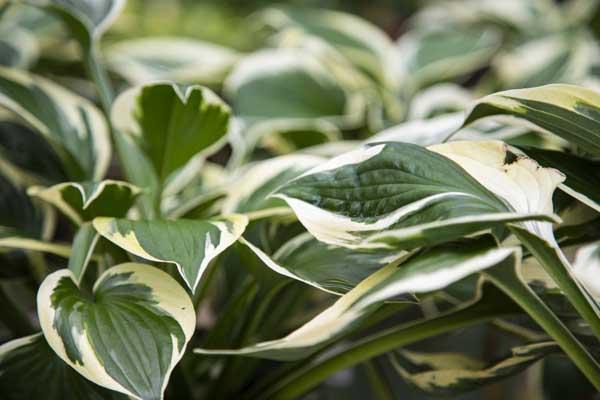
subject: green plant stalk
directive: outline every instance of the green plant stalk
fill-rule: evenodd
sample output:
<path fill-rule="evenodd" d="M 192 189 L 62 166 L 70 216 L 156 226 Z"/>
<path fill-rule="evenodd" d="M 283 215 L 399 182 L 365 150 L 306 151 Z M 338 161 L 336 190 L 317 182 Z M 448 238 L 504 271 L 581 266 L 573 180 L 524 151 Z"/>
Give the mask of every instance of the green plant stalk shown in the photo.
<path fill-rule="evenodd" d="M 500 265 L 484 272 L 484 275 L 499 288 L 508 295 L 540 325 L 558 344 L 594 386 L 600 392 L 600 366 L 583 346 L 566 327 L 560 320 L 524 282 L 520 278 L 514 268 L 510 268 L 506 265 Z"/>
<path fill-rule="evenodd" d="M 114 98 L 112 86 L 111 85 L 106 71 L 103 66 L 99 63 L 98 59 L 99 52 L 97 49 L 98 46 L 93 40 L 87 49 L 84 49 L 83 54 L 83 60 L 87 71 L 92 81 L 94 82 L 102 108 L 109 121 L 111 106 Z"/>
<path fill-rule="evenodd" d="M 394 396 L 389 384 L 386 379 L 381 370 L 375 362 L 377 360 L 369 360 L 364 363 L 365 372 L 370 383 L 371 388 L 373 393 L 377 399 L 382 400 L 393 400 Z"/>
<path fill-rule="evenodd" d="M 481 302 L 476 302 L 442 314 L 434 318 L 392 328 L 375 334 L 353 344 L 347 349 L 342 352 L 325 359 L 320 360 L 313 364 L 306 365 L 283 376 L 279 381 L 259 397 L 267 399 L 295 399 L 316 386 L 333 374 L 366 361 L 400 347 L 408 345 L 433 336 L 513 314 L 515 310 L 509 307 L 504 308 Z"/>
<path fill-rule="evenodd" d="M 575 279 L 570 273 L 567 266 L 563 263 L 556 252 L 561 250 L 551 249 L 543 240 L 525 232 L 520 228 L 512 227 L 511 231 L 538 261 L 566 296 L 577 311 L 581 316 L 589 325 L 597 339 L 600 339 L 600 319 L 597 312 L 582 290 Z"/>

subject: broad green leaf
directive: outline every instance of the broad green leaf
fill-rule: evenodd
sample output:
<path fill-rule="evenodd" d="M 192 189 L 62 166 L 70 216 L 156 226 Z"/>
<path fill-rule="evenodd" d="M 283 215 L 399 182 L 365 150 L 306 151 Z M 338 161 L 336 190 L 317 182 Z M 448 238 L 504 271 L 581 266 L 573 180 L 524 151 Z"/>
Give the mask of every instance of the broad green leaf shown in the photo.
<path fill-rule="evenodd" d="M 15 121 L 5 120 L 0 122 L 0 154 L 1 158 L 12 165 L 22 173 L 30 175 L 37 181 L 50 184 L 67 181 L 68 179 L 60 158 L 57 153 L 46 139 L 28 127 Z"/>
<path fill-rule="evenodd" d="M 28 0 L 28 3 L 33 4 L 54 14 L 61 18 L 69 28 L 76 39 L 85 47 L 89 46 L 92 42 L 99 39 L 117 17 L 125 4 L 125 0 L 80 0 L 76 1 L 68 0 Z"/>
<path fill-rule="evenodd" d="M 405 252 L 390 250 L 384 250 L 365 252 L 356 251 L 342 247 L 338 247 L 319 242 L 308 233 L 304 233 L 287 242 L 271 257 L 256 246 L 241 237 L 240 242 L 252 250 L 265 266 L 277 273 L 334 294 L 343 294 L 354 288 L 357 284 L 389 263 L 402 256 Z"/>
<path fill-rule="evenodd" d="M 579 281 L 589 292 L 593 298 L 597 301 L 600 299 L 600 283 L 598 279 L 598 275 L 600 272 L 600 242 L 589 244 L 578 249 L 575 260 L 573 264 L 573 274 Z"/>
<path fill-rule="evenodd" d="M 414 85 L 416 89 L 440 81 L 451 79 L 474 71 L 484 66 L 498 49 L 501 43 L 501 36 L 493 29 L 478 30 L 472 29 L 429 29 L 425 31 L 414 31 L 402 36 L 398 43 L 397 50 L 402 61 L 402 69 L 407 85 Z"/>
<path fill-rule="evenodd" d="M 198 86 L 191 86 L 184 90 L 173 84 L 165 83 L 155 83 L 129 89 L 119 96 L 112 107 L 111 118 L 115 128 L 135 141 L 153 167 L 154 171 L 160 182 L 164 183 L 170 174 L 183 167 L 194 157 L 206 156 L 223 145 L 228 126 L 230 111 L 228 106 L 209 89 Z M 125 158 L 127 153 L 123 151 Z"/>
<path fill-rule="evenodd" d="M 52 273 L 42 283 L 37 296 L 38 314 L 43 333 L 50 346 L 62 360 L 79 373 L 96 384 L 138 399 L 161 399 L 173 368 L 182 357 L 195 328 L 195 312 L 189 296 L 181 286 L 165 272 L 148 265 L 132 263 L 125 263 L 108 269 L 96 282 L 92 293 L 83 292 L 77 285 L 71 271 L 66 269 Z"/>
<path fill-rule="evenodd" d="M 501 380 L 519 373 L 541 359 L 560 350 L 557 344 L 553 342 L 540 342 L 514 347 L 506 357 L 488 364 L 460 353 L 423 353 L 406 350 L 399 350 L 389 356 L 396 371 L 405 381 L 429 395 L 445 396 L 461 394 Z"/>
<path fill-rule="evenodd" d="M 482 174 L 501 171 L 507 151 L 500 142 L 464 142 L 464 147 L 453 142 L 452 147 L 437 147 L 432 151 L 412 144 L 400 143 L 369 144 L 360 149 L 344 154 L 318 166 L 285 185 L 276 192 L 276 197 L 283 198 L 294 211 L 303 225 L 320 241 L 337 246 L 370 248 L 391 245 L 408 248 L 434 244 L 482 231 L 507 222 L 535 219 L 554 221 L 551 209 L 514 206 L 509 199 L 503 200 L 486 187 L 485 179 L 474 178 L 465 169 L 460 158 L 454 161 L 447 157 L 455 148 L 489 158 L 497 169 L 478 171 Z M 506 181 L 500 181 L 500 196 L 512 194 L 513 186 L 509 187 Z"/>
<path fill-rule="evenodd" d="M 77 224 L 81 224 L 98 216 L 117 217 L 123 217 L 134 203 L 136 196 L 140 193 L 140 189 L 126 182 L 110 180 L 106 180 L 99 182 L 71 182 L 61 183 L 47 188 L 35 186 L 29 188 L 28 194 L 41 199 L 53 205 Z"/>
<path fill-rule="evenodd" d="M 279 206 L 285 206 L 284 202 L 279 199 L 268 197 L 281 186 L 324 161 L 324 158 L 307 155 L 296 155 L 292 154 L 254 163 L 244 170 L 236 180 L 231 184 L 222 208 L 224 213 L 256 211 Z"/>
<path fill-rule="evenodd" d="M 126 396 L 106 389 L 96 385 L 83 377 L 62 360 L 49 346 L 41 333 L 9 341 L 0 347 L 0 391 L 6 400 L 38 399 L 57 400 L 126 400 Z"/>
<path fill-rule="evenodd" d="M 159 80 L 167 80 L 182 83 L 195 83 L 207 85 L 220 85 L 229 71 L 239 59 L 239 55 L 233 50 L 210 43 L 181 37 L 149 37 L 118 42 L 106 48 L 106 56 L 110 67 L 132 84 L 141 84 Z"/>
<path fill-rule="evenodd" d="M 548 150 L 530 147 L 523 147 L 522 149 L 526 154 L 540 163 L 543 167 L 550 167 L 558 169 L 565 174 L 566 178 L 565 182 L 559 186 L 559 188 L 597 211 L 600 211 L 600 161 L 578 156 L 561 151 Z"/>
<path fill-rule="evenodd" d="M 280 31 L 285 30 L 302 32 L 306 35 L 319 37 L 331 45 L 360 69 L 374 79 L 382 86 L 394 91 L 398 86 L 398 79 L 396 73 L 397 55 L 394 51 L 393 44 L 387 34 L 371 23 L 354 15 L 340 12 L 321 9 L 304 9 L 289 7 L 279 7 L 266 10 L 261 16 L 265 23 Z"/>
<path fill-rule="evenodd" d="M 122 219 L 100 218 L 95 219 L 93 223 L 98 233 L 118 246 L 140 257 L 150 260 L 175 264 L 190 289 L 194 292 L 203 274 L 211 261 L 230 246 L 236 242 L 245 229 L 248 222 L 247 218 L 240 214 L 232 214 L 218 219 L 204 220 L 159 220 L 133 221 Z"/>
<path fill-rule="evenodd" d="M 241 355 L 287 361 L 303 359 L 358 326 L 363 319 L 374 311 L 385 301 L 408 293 L 426 293 L 441 289 L 469 275 L 495 265 L 517 254 L 515 248 L 496 248 L 492 241 L 486 237 L 458 244 L 451 244 L 430 249 L 403 262 L 399 260 L 391 263 L 369 276 L 340 298 L 331 306 L 298 329 L 281 339 L 264 342 L 235 350 L 194 349 L 194 353 L 201 354 Z"/>
<path fill-rule="evenodd" d="M 479 99 L 470 109 L 465 120 L 466 126 L 480 119 L 495 115 L 509 115 L 524 119 L 570 142 L 579 146 L 585 151 L 595 155 L 600 155 L 600 95 L 593 90 L 577 86 L 561 84 L 554 84 L 528 89 L 516 89 L 495 93 Z"/>
<path fill-rule="evenodd" d="M 0 67 L 0 107 L 4 107 L 16 114 L 32 128 L 45 137 L 52 145 L 64 164 L 64 168 L 71 180 L 100 180 L 105 174 L 109 164 L 111 151 L 109 130 L 104 118 L 98 109 L 89 101 L 43 78 L 17 70 Z"/>
<path fill-rule="evenodd" d="M 323 118 L 340 125 L 355 125 L 360 116 L 348 96 L 332 75 L 313 54 L 296 49 L 274 49 L 259 51 L 241 60 L 225 82 L 225 89 L 232 101 L 236 115 L 246 118 L 298 119 Z"/>

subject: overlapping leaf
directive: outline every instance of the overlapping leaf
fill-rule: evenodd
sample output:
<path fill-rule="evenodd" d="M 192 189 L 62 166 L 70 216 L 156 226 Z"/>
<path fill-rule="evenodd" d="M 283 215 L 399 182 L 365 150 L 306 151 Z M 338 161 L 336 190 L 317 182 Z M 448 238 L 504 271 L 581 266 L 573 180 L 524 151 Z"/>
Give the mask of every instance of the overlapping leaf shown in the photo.
<path fill-rule="evenodd" d="M 376 310 L 383 301 L 408 293 L 425 293 L 441 289 L 471 274 L 493 266 L 516 255 L 515 248 L 495 248 L 494 244 L 485 237 L 462 243 L 446 245 L 434 248 L 410 258 L 400 265 L 401 260 L 391 263 L 369 276 L 340 298 L 331 306 L 308 322 L 282 339 L 263 342 L 236 350 L 194 349 L 197 354 L 221 354 L 240 355 L 281 360 L 295 360 L 307 357 L 342 335 L 357 327 L 365 316 Z"/>
<path fill-rule="evenodd" d="M 95 219 L 93 224 L 98 233 L 115 244 L 132 253 L 148 260 L 171 263 L 176 265 L 180 273 L 191 290 L 195 291 L 202 276 L 211 261 L 236 241 L 242 234 L 248 221 L 245 216 L 238 214 L 233 214 L 219 219 L 205 220 L 187 220 L 181 219 L 173 221 L 161 220 L 134 221 L 122 219 L 100 218 Z"/>
<path fill-rule="evenodd" d="M 466 166 L 458 159 L 457 163 L 447 157 L 455 150 L 460 149 L 492 162 L 494 167 L 478 171 L 482 174 L 501 172 L 507 151 L 500 142 L 465 143 L 461 146 L 454 143 L 450 148 L 438 147 L 433 151 L 411 144 L 401 143 L 371 144 L 333 159 L 311 170 L 279 189 L 276 194 L 290 205 L 304 226 L 318 239 L 326 243 L 349 247 L 379 247 L 387 245 L 409 248 L 438 243 L 471 234 L 505 223 L 536 219 L 551 221 L 555 220 L 545 202 L 538 208 L 511 204 L 510 198 L 504 198 L 514 187 L 507 177 L 500 184 L 500 191 L 487 187 L 483 176 L 471 176 L 474 171 L 462 169 Z M 544 188 L 543 194 L 552 193 L 553 188 Z M 549 201 L 545 196 L 540 202 Z"/>
<path fill-rule="evenodd" d="M 45 137 L 51 143 L 63 162 L 65 171 L 71 179 L 77 180 L 94 179 L 101 179 L 107 170 L 110 159 L 110 140 L 108 127 L 100 111 L 89 101 L 43 78 L 16 70 L 0 67 L 0 105 L 15 113 L 31 127 Z"/>

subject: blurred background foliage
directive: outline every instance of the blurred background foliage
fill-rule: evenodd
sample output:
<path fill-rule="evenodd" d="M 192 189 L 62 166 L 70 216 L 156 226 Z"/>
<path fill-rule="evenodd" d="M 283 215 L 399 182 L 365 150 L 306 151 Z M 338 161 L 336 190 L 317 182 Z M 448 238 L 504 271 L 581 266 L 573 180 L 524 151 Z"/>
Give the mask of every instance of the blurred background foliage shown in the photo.
<path fill-rule="evenodd" d="M 138 81 L 143 72 L 149 74 L 141 81 L 157 77 L 176 80 L 183 84 L 200 83 L 211 86 L 233 105 L 243 139 L 232 139 L 228 150 L 210 158 L 218 166 L 239 164 L 320 144 L 343 145 L 343 140 L 364 139 L 387 128 L 387 134 L 410 134 L 417 126 L 420 132 L 430 132 L 434 142 L 459 126 L 465 105 L 475 98 L 498 90 L 563 82 L 599 88 L 600 54 L 597 39 L 600 35 L 600 13 L 594 0 L 465 0 L 443 1 L 397 0 L 303 0 L 280 2 L 261 0 L 129 0 L 124 11 L 105 36 L 102 45 L 113 81 L 121 88 Z M 26 69 L 44 75 L 89 98 L 95 99 L 94 87 L 87 80 L 76 45 L 69 41 L 60 23 L 34 9 L 12 7 L 8 2 L 0 3 L 0 64 Z M 590 386 L 573 366 L 560 357 L 552 357 L 524 373 L 457 398 L 462 399 L 591 399 Z M 429 399 L 403 382 L 384 358 L 336 375 L 307 399 L 372 399 L 373 369 L 384 374 L 380 398 Z M 487 325 L 422 342 L 413 349 L 432 351 L 459 351 L 491 362 L 520 341 Z M 325 67 L 316 78 L 302 69 L 290 72 L 279 84 L 273 76 L 267 85 L 259 79 L 242 83 L 232 77 L 244 62 L 268 48 L 286 61 L 305 61 L 299 54 L 315 57 L 318 65 Z M 347 38 L 314 26 L 311 13 L 303 21 L 301 12 L 318 8 L 340 11 L 358 16 L 383 32 L 388 39 L 350 43 Z M 127 76 L 133 70 L 129 60 L 118 59 L 123 54 L 133 54 L 130 50 L 119 52 L 119 47 L 130 41 L 157 37 L 176 37 L 194 40 L 181 45 L 198 45 L 199 59 L 167 62 L 160 55 L 169 51 L 169 45 L 142 43 L 134 76 Z M 549 149 L 563 145 L 529 129 L 497 130 L 495 126 L 479 129 L 515 145 L 544 142 Z M 31 142 L 9 141 L 9 129 L 23 129 L 5 122 L 0 128 L 0 149 L 15 164 L 31 164 Z M 265 22 L 263 14 L 276 5 L 299 13 L 291 28 Z M 281 104 L 295 88 L 313 88 L 302 108 L 291 111 Z M 177 68 L 182 64 L 207 61 L 216 62 L 210 74 L 191 77 Z M 203 175 L 178 194 L 181 203 L 210 186 L 209 179 Z M 24 260 L 13 253 L 1 254 L 3 263 L 16 265 L 1 272 L 10 278 Z M 26 286 L 7 290 L 14 296 L 22 296 L 25 305 L 33 288 Z M 46 174 L 59 172 L 57 168 L 43 164 L 36 167 L 50 182 L 62 180 Z M 319 40 L 298 40 L 298 26 Z M 423 123 L 435 116 L 445 117 L 434 126 Z M 357 37 L 372 28 L 369 24 L 358 26 Z M 202 216 L 204 203 L 187 215 Z M 388 63 L 386 51 L 393 52 L 398 57 Z M 33 211 L 20 209 L 31 216 L 19 220 L 35 220 Z M 331 150 L 322 146 L 318 154 L 329 155 Z M 368 55 L 348 51 L 353 45 Z M 59 228 L 55 237 L 68 236 Z M 23 196 L 19 191 L 2 196 Z M 285 52 L 300 48 L 307 53 Z M 145 50 L 158 56 L 146 58 Z M 232 278 L 231 288 L 241 285 Z M 451 113 L 461 111 L 458 121 Z M 113 168 L 108 175 L 119 175 Z M 231 338 L 219 338 L 228 344 Z"/>

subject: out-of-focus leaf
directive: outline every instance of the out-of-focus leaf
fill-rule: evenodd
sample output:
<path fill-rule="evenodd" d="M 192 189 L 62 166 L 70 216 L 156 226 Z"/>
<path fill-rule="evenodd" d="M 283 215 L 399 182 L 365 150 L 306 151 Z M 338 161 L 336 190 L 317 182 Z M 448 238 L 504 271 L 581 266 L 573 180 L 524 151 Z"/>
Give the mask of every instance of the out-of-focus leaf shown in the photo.
<path fill-rule="evenodd" d="M 0 67 L 0 106 L 5 107 L 21 118 L 33 129 L 37 131 L 49 141 L 63 162 L 64 168 L 70 179 L 78 180 L 87 179 L 101 179 L 105 174 L 109 164 L 111 147 L 108 127 L 100 111 L 90 102 L 43 78 L 17 70 Z"/>
<path fill-rule="evenodd" d="M 239 55 L 233 50 L 210 43 L 179 37 L 150 37 L 119 42 L 110 46 L 106 51 L 109 66 L 132 84 L 141 84 L 159 80 L 167 80 L 182 83 L 195 83 L 207 85 L 220 85 L 230 70 L 239 59 Z"/>

